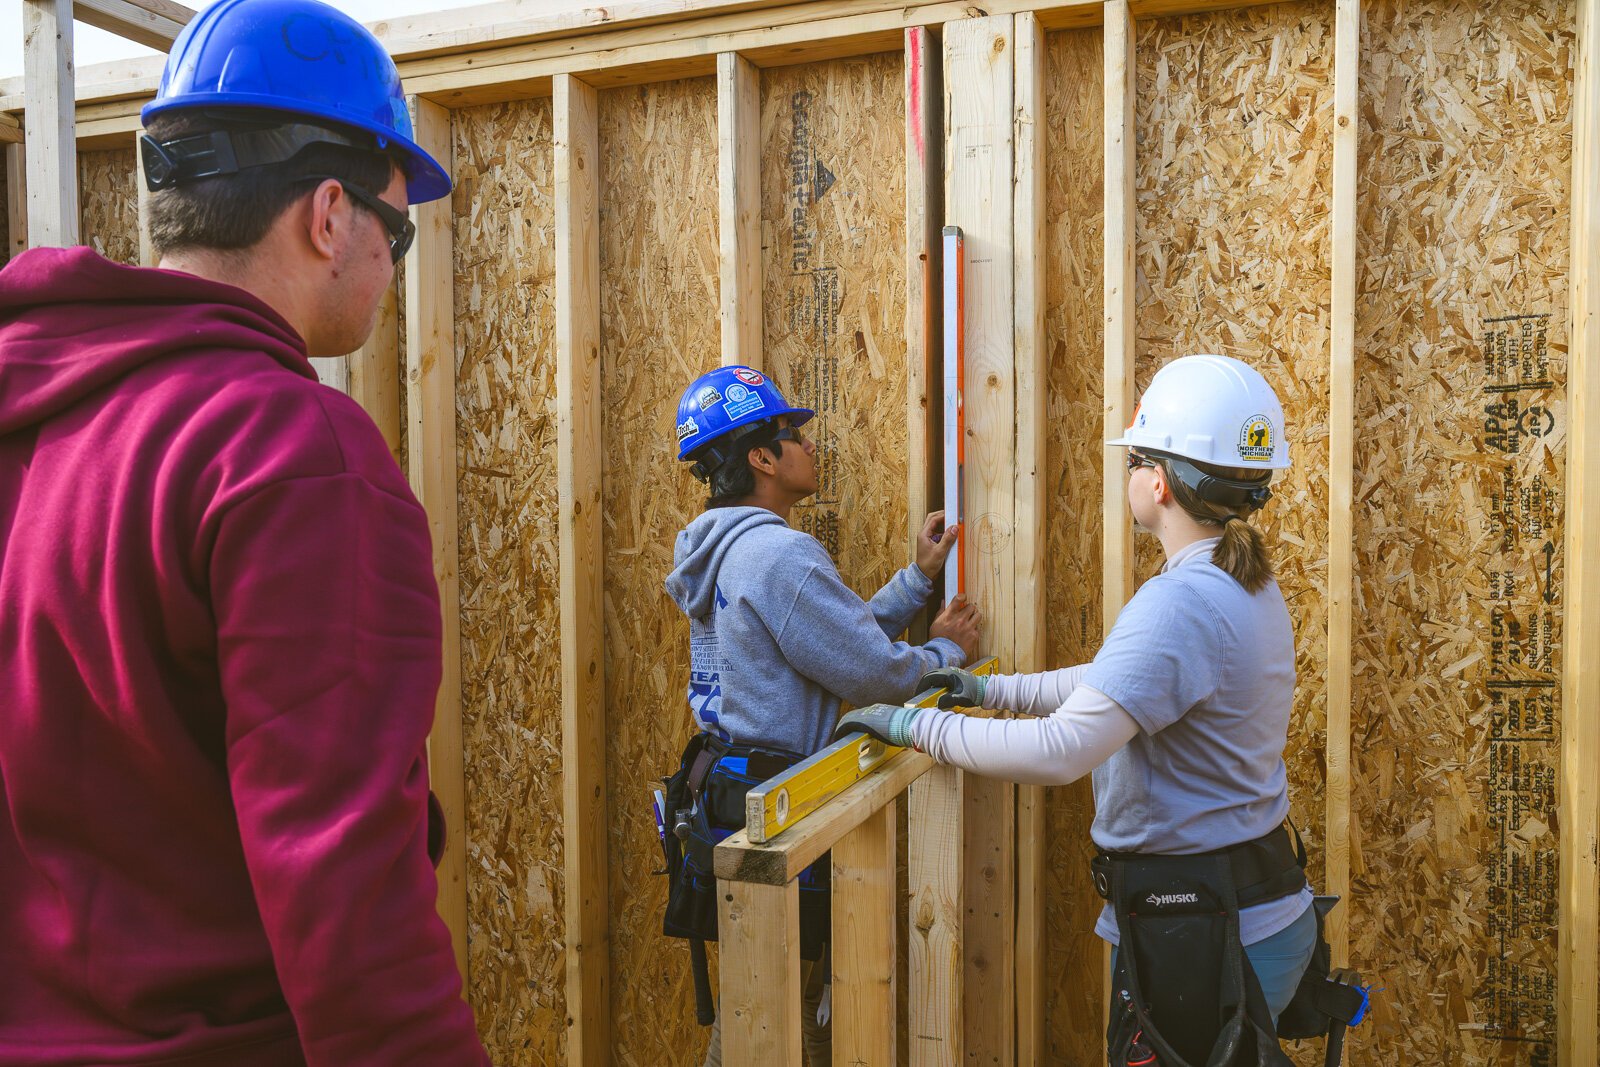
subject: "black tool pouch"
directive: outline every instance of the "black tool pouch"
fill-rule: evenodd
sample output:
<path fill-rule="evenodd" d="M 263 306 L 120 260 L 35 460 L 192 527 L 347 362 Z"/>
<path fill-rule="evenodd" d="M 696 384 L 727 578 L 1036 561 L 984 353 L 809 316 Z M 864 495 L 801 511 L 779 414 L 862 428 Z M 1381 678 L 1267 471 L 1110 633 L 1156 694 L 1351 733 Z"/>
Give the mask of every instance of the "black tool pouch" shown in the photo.
<path fill-rule="evenodd" d="M 1242 947 L 1239 930 L 1240 906 L 1229 856 L 1226 852 L 1189 856 L 1101 856 L 1094 861 L 1095 882 L 1114 908 L 1120 939 L 1107 1040 L 1109 1062 L 1117 1067 L 1134 1064 L 1150 1067 L 1292 1067 L 1277 1041 L 1268 1005 Z"/>
<path fill-rule="evenodd" d="M 714 864 L 714 846 L 745 825 L 745 799 L 751 789 L 800 761 L 800 756 L 778 749 L 753 746 L 732 746 L 702 732 L 689 742 L 677 773 L 667 779 L 665 794 L 669 829 L 665 846 L 670 885 L 663 930 L 667 936 L 717 941 L 717 903 Z M 821 958 L 831 923 L 831 855 L 825 855 L 799 876 L 801 956 L 810 962 Z M 688 838 L 682 842 L 670 830 L 680 812 L 687 812 Z M 692 771 L 702 753 L 708 756 L 705 774 L 696 790 Z"/>

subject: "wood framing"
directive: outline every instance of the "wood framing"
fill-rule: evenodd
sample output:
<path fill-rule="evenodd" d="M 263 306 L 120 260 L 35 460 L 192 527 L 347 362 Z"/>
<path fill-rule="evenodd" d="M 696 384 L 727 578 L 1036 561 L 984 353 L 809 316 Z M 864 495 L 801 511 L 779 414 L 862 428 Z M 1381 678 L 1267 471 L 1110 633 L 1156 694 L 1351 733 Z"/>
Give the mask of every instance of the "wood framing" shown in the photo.
<path fill-rule="evenodd" d="M 763 368 L 762 334 L 763 330 L 760 177 L 760 78 L 755 66 L 737 53 L 723 52 L 717 58 L 719 175 L 720 293 L 721 356 L 723 365 L 740 364 Z"/>
<path fill-rule="evenodd" d="M 162 52 L 169 51 L 177 35 L 196 14 L 194 10 L 168 0 L 74 0 L 77 20 Z"/>
<path fill-rule="evenodd" d="M 8 113 L 0 112 L 0 144 L 21 144 L 24 138 L 22 124 L 17 117 Z"/>
<path fill-rule="evenodd" d="M 348 357 L 348 392 L 372 418 L 396 459 L 400 462 L 401 393 L 399 339 L 398 276 L 381 298 L 376 322 L 365 344 Z"/>
<path fill-rule="evenodd" d="M 26 96 L 34 112 L 27 122 L 27 157 L 28 235 L 30 246 L 70 247 L 79 243 L 79 214 L 77 192 L 77 150 L 75 126 L 73 60 L 73 0 L 22 0 Z"/>
<path fill-rule="evenodd" d="M 1571 345 L 1568 367 L 1568 462 L 1565 560 L 1567 573 L 1564 664 L 1562 678 L 1561 773 L 1557 1036 L 1560 1064 L 1600 1063 L 1597 1016 L 1600 1012 L 1600 918 L 1594 905 L 1600 894 L 1600 791 L 1595 768 L 1600 765 L 1600 654 L 1600 494 L 1600 270 L 1600 32 L 1600 1 L 1582 0 L 1578 5 L 1578 46 L 1574 108 L 1570 289 Z"/>
<path fill-rule="evenodd" d="M 435 575 L 439 586 L 443 624 L 443 673 L 429 745 L 431 787 L 443 808 L 447 833 L 446 852 L 438 868 L 440 912 L 452 934 L 458 967 L 465 978 L 467 969 L 466 936 L 467 901 L 465 805 L 461 699 L 461 671 L 455 422 L 454 270 L 450 202 L 447 198 L 410 208 L 417 235 L 406 265 L 406 359 L 410 476 L 412 488 L 427 513 L 433 538 Z M 449 112 L 414 96 L 409 101 L 417 144 L 450 168 L 451 146 Z"/>
<path fill-rule="evenodd" d="M 25 146 L 21 143 L 6 144 L 4 149 L 7 185 L 7 201 L 6 205 L 9 243 L 7 258 L 15 256 L 28 248 L 27 169 L 25 159 Z"/>
<path fill-rule="evenodd" d="M 1104 390 L 1106 440 L 1118 437 L 1130 421 L 1135 397 L 1134 249 L 1135 245 L 1135 74 L 1133 20 L 1127 0 L 1107 0 L 1104 30 L 1105 81 L 1104 90 L 1104 313 L 1105 317 Z M 1109 634 L 1121 609 L 1133 592 L 1132 524 L 1127 511 L 1127 489 L 1122 454 L 1107 449 L 1103 471 L 1103 633 Z"/>
<path fill-rule="evenodd" d="M 150 192 L 146 184 L 144 161 L 139 148 L 138 138 L 134 137 L 133 153 L 136 171 L 135 176 L 137 203 L 139 256 L 139 265 L 149 267 L 156 266 L 157 258 L 150 240 L 149 229 L 149 218 Z"/>
<path fill-rule="evenodd" d="M 913 781 L 908 792 L 909 971 L 910 975 L 908 1041 L 911 1062 L 919 1067 L 962 1067 L 967 1061 L 963 1014 L 965 974 L 961 963 L 965 946 L 964 918 L 968 890 L 963 874 L 966 867 L 966 840 L 962 830 L 963 771 L 937 764 Z"/>
<path fill-rule="evenodd" d="M 832 851 L 833 934 L 831 951 L 834 1023 L 832 1037 L 835 1062 L 893 1065 L 897 1060 L 896 988 L 896 825 L 897 803 L 892 800 L 839 841 Z"/>
<path fill-rule="evenodd" d="M 720 1002 L 718 1010 L 724 1021 L 722 1059 L 725 1064 L 745 1064 L 763 1067 L 803 1067 L 800 1021 L 799 901 L 797 883 L 773 886 L 756 883 L 719 881 Z"/>
<path fill-rule="evenodd" d="M 1015 661 L 1017 641 L 1017 576 L 1016 483 L 1017 378 L 1014 304 L 1015 40 L 1013 15 L 953 20 L 944 26 L 945 148 L 945 223 L 962 227 L 965 240 L 965 475 L 963 511 L 974 518 L 966 523 L 966 590 L 983 615 L 980 648 L 1006 662 Z M 984 990 L 984 996 L 963 996 L 963 1029 L 967 1055 L 1009 1064 L 1015 1051 L 1015 786 L 970 774 L 962 779 L 963 829 L 965 836 L 964 987 Z"/>
<path fill-rule="evenodd" d="M 606 848 L 608 834 L 605 774 L 604 625 L 601 483 L 599 196 L 598 95 L 592 86 L 565 74 L 556 80 L 553 112 L 556 209 L 556 303 L 560 588 L 562 681 L 563 819 L 569 1063 L 590 1067 L 609 1063 L 609 953 Z"/>
<path fill-rule="evenodd" d="M 1019 674 L 1046 669 L 1045 597 L 1046 419 L 1047 369 L 1045 351 L 1045 167 L 1044 30 L 1035 14 L 1015 15 L 1014 87 L 1014 338 L 1016 377 L 1015 538 L 1015 661 L 1008 666 Z M 1046 1063 L 1044 969 L 1047 828 L 1044 787 L 1021 784 L 1015 788 L 1017 908 L 1015 930 L 1016 1062 L 1021 1067 Z"/>
<path fill-rule="evenodd" d="M 1351 733 L 1353 656 L 1352 643 L 1355 547 L 1353 525 L 1354 440 L 1356 432 L 1355 381 L 1357 154 L 1359 150 L 1360 0 L 1337 0 L 1335 23 L 1332 239 L 1332 298 L 1330 310 L 1328 532 L 1329 559 L 1326 746 L 1325 865 L 1326 892 L 1345 902 L 1328 916 L 1327 931 L 1335 966 L 1347 967 L 1349 954 Z"/>
<path fill-rule="evenodd" d="M 942 156 L 940 149 L 943 133 L 941 42 L 926 27 L 913 27 L 904 32 L 904 87 L 906 106 L 906 282 L 908 502 L 908 544 L 915 544 L 924 518 L 939 495 L 942 480 L 940 412 L 940 369 L 941 324 L 938 294 L 941 275 L 940 236 L 943 215 Z"/>

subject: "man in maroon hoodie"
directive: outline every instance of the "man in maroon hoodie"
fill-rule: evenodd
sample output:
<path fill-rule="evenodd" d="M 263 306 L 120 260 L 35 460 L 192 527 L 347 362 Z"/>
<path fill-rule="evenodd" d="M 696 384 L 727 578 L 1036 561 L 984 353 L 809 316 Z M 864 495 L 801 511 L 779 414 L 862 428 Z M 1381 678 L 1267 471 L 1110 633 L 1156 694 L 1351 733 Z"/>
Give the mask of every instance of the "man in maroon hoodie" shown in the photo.
<path fill-rule="evenodd" d="M 306 357 L 347 352 L 362 343 L 409 236 L 406 204 L 447 194 L 448 175 L 412 142 L 394 64 L 360 24 L 313 0 L 222 0 L 188 24 L 144 121 L 159 271 L 116 266 L 85 249 L 29 251 L 0 271 L 0 1064 L 180 1064 L 186 1067 L 487 1063 L 435 903 L 425 745 L 441 675 L 440 619 L 427 521 L 373 423 L 353 401 L 318 383 Z"/>

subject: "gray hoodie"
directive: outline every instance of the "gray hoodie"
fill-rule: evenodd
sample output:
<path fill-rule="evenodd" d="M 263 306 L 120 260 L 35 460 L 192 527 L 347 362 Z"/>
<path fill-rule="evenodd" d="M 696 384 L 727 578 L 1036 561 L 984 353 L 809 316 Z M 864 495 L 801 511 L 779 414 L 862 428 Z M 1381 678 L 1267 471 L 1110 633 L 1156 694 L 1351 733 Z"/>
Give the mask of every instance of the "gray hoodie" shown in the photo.
<path fill-rule="evenodd" d="M 666 590 L 690 619 L 691 662 L 688 697 L 698 727 L 736 744 L 771 746 L 806 756 L 824 747 L 837 720 L 841 699 L 859 707 L 874 702 L 899 702 L 911 697 L 923 673 L 941 665 L 963 665 L 965 655 L 956 643 L 939 637 L 920 647 L 896 640 L 933 593 L 934 585 L 914 564 L 900 571 L 867 603 L 845 586 L 826 550 L 810 535 L 791 529 L 778 515 L 756 506 L 711 509 L 693 520 L 678 536 Z"/>

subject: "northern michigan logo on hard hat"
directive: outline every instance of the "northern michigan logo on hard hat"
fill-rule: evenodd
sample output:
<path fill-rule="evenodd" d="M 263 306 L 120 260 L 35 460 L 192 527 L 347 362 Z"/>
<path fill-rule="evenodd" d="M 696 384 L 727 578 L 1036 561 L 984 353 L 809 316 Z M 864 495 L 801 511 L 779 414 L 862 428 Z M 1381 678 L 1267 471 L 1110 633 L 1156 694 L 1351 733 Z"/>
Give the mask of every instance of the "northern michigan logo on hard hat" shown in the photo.
<path fill-rule="evenodd" d="M 1247 419 L 1242 425 L 1238 442 L 1238 452 L 1240 459 L 1249 462 L 1271 462 L 1274 453 L 1273 424 L 1265 414 L 1258 414 Z"/>
<path fill-rule="evenodd" d="M 761 373 L 747 368 L 739 368 L 734 371 L 736 377 L 742 382 L 751 386 L 759 386 L 765 383 L 765 378 Z"/>
<path fill-rule="evenodd" d="M 698 425 L 694 418 L 691 417 L 686 419 L 677 425 L 677 439 L 681 443 L 685 438 L 696 435 L 701 431 Z"/>
<path fill-rule="evenodd" d="M 763 398 L 743 385 L 737 383 L 729 386 L 726 393 L 727 401 L 723 406 L 729 418 L 736 419 L 765 406 Z"/>
<path fill-rule="evenodd" d="M 713 386 L 708 385 L 700 390 L 696 395 L 696 402 L 702 413 L 723 400 L 722 394 Z"/>

